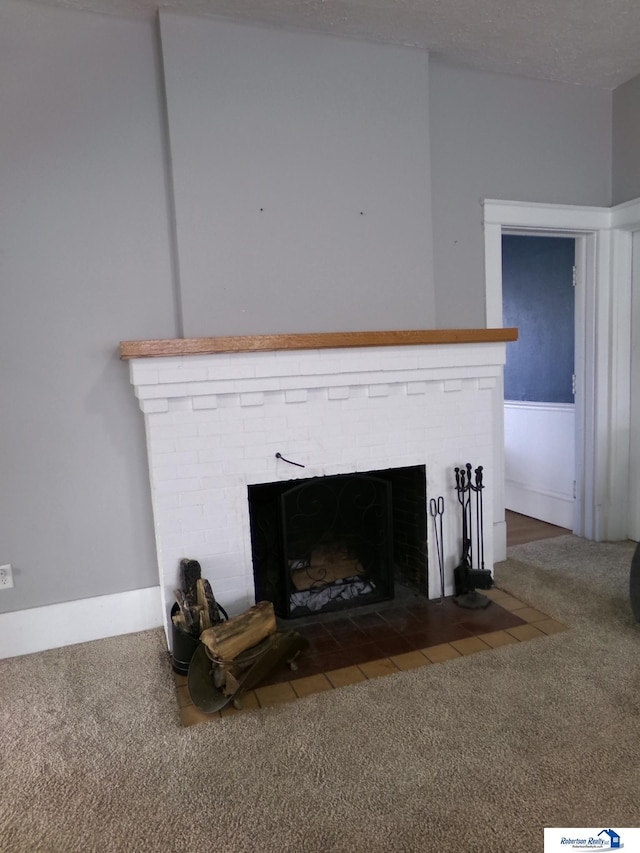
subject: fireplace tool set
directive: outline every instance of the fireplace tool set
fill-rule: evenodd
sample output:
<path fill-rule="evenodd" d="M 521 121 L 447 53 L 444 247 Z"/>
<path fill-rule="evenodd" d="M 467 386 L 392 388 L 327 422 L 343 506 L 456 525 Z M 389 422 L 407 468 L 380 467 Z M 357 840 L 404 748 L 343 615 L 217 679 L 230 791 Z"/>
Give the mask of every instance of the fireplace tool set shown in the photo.
<path fill-rule="evenodd" d="M 223 607 L 216 601 L 209 582 L 201 577 L 201 567 L 197 560 L 183 559 L 180 563 L 180 587 L 175 591 L 176 601 L 172 609 L 172 664 L 175 671 L 187 675 L 188 690 L 195 707 L 206 713 L 213 713 L 231 703 L 237 708 L 241 707 L 243 694 L 252 689 L 279 667 L 287 663 L 292 669 L 296 668 L 295 659 L 299 653 L 308 647 L 308 641 L 294 630 L 278 631 L 272 602 L 261 601 L 238 616 L 229 619 Z"/>
<path fill-rule="evenodd" d="M 490 570 L 486 569 L 484 564 L 483 467 L 479 466 L 474 470 L 469 462 L 463 468 L 455 468 L 457 498 L 461 508 L 462 534 L 462 555 L 459 563 L 454 570 L 455 603 L 462 607 L 470 609 L 480 609 L 485 608 L 491 603 L 488 597 L 477 592 L 478 589 L 489 589 L 494 585 Z M 440 496 L 429 501 L 429 512 L 433 523 L 434 541 L 438 562 L 440 581 L 440 603 L 444 601 L 445 591 L 443 532 L 444 498 Z"/>
<path fill-rule="evenodd" d="M 484 609 L 490 604 L 490 599 L 477 591 L 477 589 L 489 589 L 494 585 L 491 573 L 484 565 L 483 492 L 484 487 L 482 466 L 478 466 L 473 472 L 471 463 L 467 463 L 464 468 L 455 468 L 457 498 L 461 508 L 462 518 L 462 559 L 454 571 L 455 593 L 454 602 L 460 606 L 469 609 Z"/>

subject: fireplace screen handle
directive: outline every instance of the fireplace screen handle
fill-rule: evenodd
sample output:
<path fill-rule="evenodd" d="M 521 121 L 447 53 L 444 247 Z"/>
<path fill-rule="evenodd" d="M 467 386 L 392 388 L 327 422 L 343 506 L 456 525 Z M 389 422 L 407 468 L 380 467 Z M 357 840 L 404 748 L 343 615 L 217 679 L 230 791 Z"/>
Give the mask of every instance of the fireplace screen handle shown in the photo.
<path fill-rule="evenodd" d="M 275 458 L 280 459 L 285 462 L 292 465 L 303 468 L 305 467 L 305 465 L 300 463 L 294 462 L 283 457 L 280 452 L 276 452 L 275 454 Z"/>

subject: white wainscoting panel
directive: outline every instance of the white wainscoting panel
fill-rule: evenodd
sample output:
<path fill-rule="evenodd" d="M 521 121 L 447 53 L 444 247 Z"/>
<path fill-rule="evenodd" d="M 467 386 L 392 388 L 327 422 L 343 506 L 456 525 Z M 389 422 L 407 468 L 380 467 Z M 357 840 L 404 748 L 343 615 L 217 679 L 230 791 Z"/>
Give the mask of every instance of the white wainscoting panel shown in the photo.
<path fill-rule="evenodd" d="M 507 509 L 573 530 L 574 506 L 575 452 L 575 408 L 573 404 L 563 404 L 511 401 L 505 403 L 505 503 Z"/>

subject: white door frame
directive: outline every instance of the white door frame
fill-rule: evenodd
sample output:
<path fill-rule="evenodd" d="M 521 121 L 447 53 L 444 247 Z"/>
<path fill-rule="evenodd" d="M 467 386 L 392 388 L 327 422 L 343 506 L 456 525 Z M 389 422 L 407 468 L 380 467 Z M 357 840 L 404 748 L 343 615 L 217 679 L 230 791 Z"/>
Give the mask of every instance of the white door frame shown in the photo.
<path fill-rule="evenodd" d="M 631 540 L 640 541 L 640 372 L 637 368 L 631 371 L 630 454 L 629 472 L 630 478 L 629 513 L 629 524 L 628 535 Z M 640 229 L 632 234 L 633 243 L 632 256 L 632 318 L 631 365 L 640 365 Z"/>
<path fill-rule="evenodd" d="M 639 386 L 637 376 L 632 380 L 631 358 L 632 328 L 634 336 L 640 335 L 640 300 L 632 300 L 634 276 L 638 277 L 638 256 L 633 262 L 633 247 L 638 245 L 637 237 L 640 230 L 640 199 L 634 199 L 611 209 L 611 225 L 614 230 L 616 267 L 614 271 L 617 285 L 624 284 L 625 288 L 618 298 L 614 320 L 616 333 L 627 338 L 628 353 L 617 352 L 618 360 L 612 366 L 612 373 L 616 381 L 615 402 L 618 408 L 620 423 L 626 415 L 626 429 L 623 436 L 627 444 L 627 460 L 617 459 L 617 466 L 612 472 L 613 482 L 624 476 L 627 484 L 626 517 L 625 535 L 636 540 L 640 538 L 640 456 L 636 445 L 631 453 L 630 440 L 637 441 L 638 423 L 632 431 L 631 410 L 631 389 L 633 380 L 636 393 Z M 636 280 L 636 294 L 638 285 Z"/>
<path fill-rule="evenodd" d="M 576 410 L 578 470 L 583 473 L 577 485 L 579 510 L 576 514 L 576 534 L 595 541 L 624 539 L 628 536 L 631 318 L 631 264 L 632 232 L 640 229 L 640 200 L 611 208 L 569 206 L 495 200 L 484 200 L 486 323 L 488 327 L 502 327 L 502 233 L 515 231 L 534 234 L 562 234 L 575 237 L 578 274 L 583 276 L 582 300 L 576 303 L 576 313 L 584 330 L 577 338 L 576 382 L 583 384 L 577 397 L 583 404 Z M 495 546 L 497 559 L 506 558 L 506 534 L 504 498 L 504 435 L 496 433 L 494 440 L 494 462 L 498 482 L 494 491 Z M 504 403 L 496 394 L 496 405 L 503 407 Z M 496 411 L 497 423 L 503 422 Z"/>

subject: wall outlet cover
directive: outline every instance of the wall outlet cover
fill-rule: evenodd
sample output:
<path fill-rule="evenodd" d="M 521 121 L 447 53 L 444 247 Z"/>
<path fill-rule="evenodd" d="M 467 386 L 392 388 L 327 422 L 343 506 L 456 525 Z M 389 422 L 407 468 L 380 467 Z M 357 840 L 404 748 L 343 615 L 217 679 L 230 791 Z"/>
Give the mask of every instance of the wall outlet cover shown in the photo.
<path fill-rule="evenodd" d="M 0 591 L 14 587 L 12 567 L 11 564 L 7 564 L 3 565 L 0 565 Z"/>

